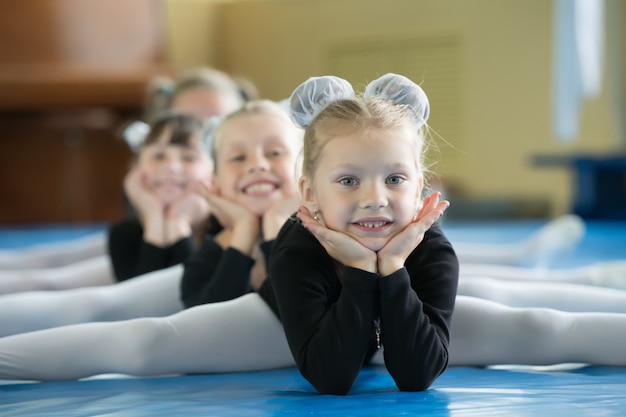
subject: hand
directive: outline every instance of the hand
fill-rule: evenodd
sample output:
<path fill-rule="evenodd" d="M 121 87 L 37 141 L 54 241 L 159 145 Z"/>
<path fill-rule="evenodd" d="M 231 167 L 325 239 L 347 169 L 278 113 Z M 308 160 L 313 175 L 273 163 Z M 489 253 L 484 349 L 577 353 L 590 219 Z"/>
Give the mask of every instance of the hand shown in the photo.
<path fill-rule="evenodd" d="M 208 201 L 197 191 L 197 187 L 192 187 L 165 207 L 164 225 L 163 226 L 165 243 L 169 245 L 173 244 L 183 238 L 193 236 L 196 229 L 206 221 L 210 213 Z"/>
<path fill-rule="evenodd" d="M 376 253 L 367 248 L 357 241 L 344 233 L 339 232 L 329 229 L 314 219 L 309 210 L 305 206 L 301 206 L 298 210 L 297 216 L 302 222 L 303 226 L 313 234 L 328 253 L 332 257 L 344 265 L 375 273 L 377 272 Z"/>
<path fill-rule="evenodd" d="M 396 235 L 381 249 L 377 253 L 378 257 L 377 261 L 378 267 L 378 271 L 382 277 L 387 276 L 403 267 L 406 259 L 422 240 L 425 233 L 449 206 L 449 202 L 445 200 L 439 201 L 441 193 L 435 192 L 426 198 L 416 218 L 404 229 Z"/>
<path fill-rule="evenodd" d="M 262 229 L 263 239 L 267 241 L 275 239 L 284 223 L 297 209 L 300 202 L 299 195 L 295 194 L 293 195 L 285 196 L 277 201 L 268 208 L 262 217 Z"/>
<path fill-rule="evenodd" d="M 123 184 L 126 195 L 139 217 L 146 219 L 157 217 L 161 218 L 164 214 L 164 205 L 157 195 L 150 190 L 146 183 L 146 177 L 139 167 L 133 167 L 126 176 Z"/>
<path fill-rule="evenodd" d="M 211 208 L 212 213 L 224 228 L 226 232 L 221 235 L 229 237 L 226 240 L 218 239 L 218 243 L 223 247 L 230 246 L 249 256 L 251 255 L 253 247 L 259 238 L 260 230 L 260 218 L 237 203 L 221 197 L 218 193 L 206 186 L 199 187 L 202 194 L 207 200 Z"/>
<path fill-rule="evenodd" d="M 200 191 L 200 187 L 205 187 L 204 184 L 198 183 L 193 186 L 187 191 L 172 202 L 166 207 L 166 219 L 169 220 L 183 221 L 192 226 L 197 225 L 205 221 L 210 213 L 210 206 L 208 201 Z"/>
<path fill-rule="evenodd" d="M 159 197 L 148 187 L 146 176 L 138 167 L 134 167 L 126 176 L 124 180 L 124 189 L 125 193 L 142 224 L 143 230 L 143 240 L 156 246 L 163 247 L 169 244 L 164 227 L 165 205 Z"/>

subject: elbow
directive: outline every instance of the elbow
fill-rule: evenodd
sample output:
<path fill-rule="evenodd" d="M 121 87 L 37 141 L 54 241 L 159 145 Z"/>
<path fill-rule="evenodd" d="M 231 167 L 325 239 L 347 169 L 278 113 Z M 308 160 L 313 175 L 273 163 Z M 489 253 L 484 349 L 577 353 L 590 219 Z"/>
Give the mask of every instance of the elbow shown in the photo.
<path fill-rule="evenodd" d="M 432 361 L 424 361 L 421 366 L 419 366 L 411 371 L 402 373 L 398 375 L 394 376 L 394 380 L 399 390 L 410 392 L 424 391 L 430 388 L 437 378 L 447 369 L 448 363 L 447 351 L 445 355 L 441 355 L 438 359 L 432 357 Z"/>
<path fill-rule="evenodd" d="M 437 378 L 442 374 L 446 368 L 444 365 L 443 369 L 438 370 L 433 370 L 429 372 L 422 372 L 417 375 L 408 375 L 403 378 L 397 378 L 395 381 L 397 386 L 400 391 L 413 392 L 425 391 L 429 389 Z"/>
<path fill-rule="evenodd" d="M 339 381 L 334 381 L 326 380 L 324 381 L 317 381 L 315 382 L 309 381 L 320 394 L 342 396 L 344 396 L 348 394 L 352 386 L 352 382 L 347 383 Z"/>
<path fill-rule="evenodd" d="M 414 392 L 425 391 L 430 388 L 436 377 L 434 378 L 421 378 L 404 381 L 396 381 L 396 385 L 400 391 L 409 392 Z"/>
<path fill-rule="evenodd" d="M 302 373 L 305 378 L 320 394 L 343 396 L 348 394 L 351 389 L 356 378 L 356 376 L 345 375 L 331 372 L 325 372 L 321 374 L 314 375 Z"/>

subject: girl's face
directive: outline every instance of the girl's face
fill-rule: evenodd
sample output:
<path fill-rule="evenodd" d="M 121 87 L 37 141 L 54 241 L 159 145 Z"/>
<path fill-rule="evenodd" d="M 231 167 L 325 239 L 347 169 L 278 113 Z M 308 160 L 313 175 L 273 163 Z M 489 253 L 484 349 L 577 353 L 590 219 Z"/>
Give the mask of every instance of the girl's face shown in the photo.
<path fill-rule="evenodd" d="M 300 184 L 303 197 L 309 208 L 314 211 L 318 210 L 326 227 L 347 234 L 371 250 L 378 251 L 394 236 L 405 228 L 413 219 L 416 213 L 423 185 L 423 177 L 417 167 L 415 145 L 407 129 L 371 129 L 332 138 L 324 147 L 312 182 L 304 176 Z"/>
<path fill-rule="evenodd" d="M 216 167 L 215 182 L 219 193 L 224 197 L 241 205 L 257 215 L 262 215 L 273 204 L 280 199 L 291 197 L 297 193 L 295 181 L 295 170 L 297 158 L 301 145 L 301 138 L 297 137 L 297 131 L 289 122 L 277 116 L 265 114 L 235 116 L 224 124 L 218 134 L 216 146 Z"/>
<path fill-rule="evenodd" d="M 212 161 L 201 145 L 199 132 L 190 141 L 191 146 L 169 144 L 170 131 L 167 127 L 156 141 L 144 147 L 139 154 L 138 166 L 145 176 L 147 187 L 153 191 L 166 204 L 174 200 L 200 182 L 209 182 L 212 177 L 213 165 Z"/>
<path fill-rule="evenodd" d="M 205 88 L 190 88 L 177 94 L 172 102 L 171 109 L 175 111 L 193 115 L 203 120 L 207 120 L 211 117 L 224 115 L 236 110 L 242 104 L 233 97 Z"/>

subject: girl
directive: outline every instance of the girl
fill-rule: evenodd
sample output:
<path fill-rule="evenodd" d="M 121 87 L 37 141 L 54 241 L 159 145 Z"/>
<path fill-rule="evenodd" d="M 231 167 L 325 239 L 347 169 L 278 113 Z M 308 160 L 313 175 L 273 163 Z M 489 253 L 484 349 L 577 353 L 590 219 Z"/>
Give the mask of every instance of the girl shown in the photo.
<path fill-rule="evenodd" d="M 362 100 L 355 99 L 351 86 L 341 79 L 325 78 L 330 83 L 326 87 L 313 80 L 296 89 L 292 103 L 297 123 L 306 128 L 303 165 L 300 189 L 304 204 L 298 215 L 302 223 L 292 220 L 286 224 L 277 240 L 270 275 L 289 346 L 301 373 L 320 393 L 347 394 L 361 369 L 384 344 L 384 363 L 401 390 L 424 390 L 446 369 L 448 362 L 449 329 L 455 300 L 458 276 L 458 261 L 452 247 L 435 222 L 450 204 L 436 193 L 421 201 L 424 183 L 423 128 L 429 113 L 428 99 L 420 88 L 399 76 L 389 74 L 368 85 Z"/>
<path fill-rule="evenodd" d="M 267 255 L 280 226 L 297 207 L 297 188 L 294 184 L 296 159 L 301 142 L 301 132 L 290 121 L 285 111 L 276 104 L 268 101 L 254 101 L 247 104 L 224 119 L 219 125 L 213 151 L 216 159 L 215 191 L 203 190 L 219 223 L 211 222 L 208 232 L 203 227 L 204 240 L 202 250 L 185 265 L 185 278 L 182 285 L 183 301 L 188 305 L 236 297 L 258 287 L 266 275 L 263 253 Z M 135 271 L 137 267 L 159 267 L 164 269 L 143 275 L 113 286 L 52 292 L 30 292 L 0 297 L 0 336 L 81 322 L 118 320 L 138 317 L 167 315 L 182 310 L 180 287 L 183 269 L 180 265 L 167 268 L 168 255 L 156 247 L 156 240 L 175 237 L 179 221 L 164 222 L 166 216 L 152 214 L 146 223 L 155 224 L 154 230 L 150 232 L 154 243 L 119 248 L 120 264 L 115 268 L 122 272 Z M 141 240 L 141 226 L 135 222 L 123 226 L 115 241 Z M 158 202 L 148 194 L 133 192 L 131 200 L 145 200 L 138 207 L 154 207 Z M 164 185 L 162 192 L 167 196 L 176 190 L 174 180 L 160 176 L 152 181 Z M 176 243 L 172 255 L 191 245 L 190 241 Z M 244 272 L 239 281 L 232 278 L 239 261 Z M 248 273 L 252 262 L 256 261 L 251 280 Z M 182 207 L 198 207 L 188 203 L 196 201 L 187 199 Z M 145 262 L 141 260 L 142 254 L 148 255 Z"/>
<path fill-rule="evenodd" d="M 448 365 L 531 364 L 574 362 L 624 366 L 626 314 L 568 312 L 535 308 L 517 309 L 475 298 L 459 296 L 450 322 L 454 293 L 456 263 L 454 253 L 434 222 L 448 203 L 439 201 L 436 194 L 418 203 L 424 167 L 418 154 L 406 151 L 407 143 L 420 143 L 425 126 L 412 109 L 423 108 L 420 113 L 425 120 L 426 97 L 418 86 L 400 76 L 388 75 L 372 82 L 369 96 L 354 98 L 350 88 L 333 77 L 313 78 L 295 91 L 291 101 L 298 110 L 305 101 L 311 109 L 308 126 L 306 137 L 315 141 L 305 146 L 303 161 L 304 171 L 311 174 L 300 182 L 307 206 L 298 211 L 302 224 L 294 218 L 288 221 L 275 242 L 270 276 L 257 291 L 229 301 L 196 306 L 168 317 L 138 319 L 108 323 L 88 323 L 33 332 L 0 339 L 0 378 L 42 380 L 74 379 L 102 373 L 122 373 L 140 376 L 264 370 L 297 365 L 322 392 L 346 393 L 363 361 L 374 353 L 370 362 L 387 366 L 401 389 L 424 389 Z M 361 177 L 368 186 L 362 210 L 386 210 L 387 213 L 343 218 L 355 208 L 346 195 L 359 185 Z M 341 150 L 350 161 L 349 175 L 340 175 L 336 182 L 329 184 L 333 172 L 321 169 L 341 160 L 327 149 Z M 393 127 L 365 129 L 375 125 L 368 110 L 375 105 L 381 107 L 383 115 L 393 114 L 398 123 Z M 312 363 L 328 368 L 333 362 L 338 365 L 330 374 L 338 378 L 336 382 L 310 368 Z M 231 190 L 244 201 L 250 197 L 238 181 Z M 380 91 L 397 92 L 387 104 Z M 438 286 L 422 278 L 420 274 L 432 275 Z M 381 164 L 377 158 L 387 161 L 394 154 L 393 164 Z M 354 160 L 350 154 L 362 154 L 366 160 Z M 301 307 L 288 299 L 293 296 L 304 303 Z M 286 255 L 298 253 L 299 258 L 285 259 Z M 285 330 L 277 316 L 282 312 Z M 396 97 L 406 97 L 399 106 Z M 390 299 L 400 304 L 382 304 Z M 218 157 L 217 172 L 222 164 Z"/>
<path fill-rule="evenodd" d="M 198 191 L 201 185 L 211 181 L 213 165 L 201 120 L 186 114 L 167 113 L 155 120 L 147 135 L 139 146 L 137 159 L 124 184 L 125 191 L 135 214 L 126 220 L 113 226 L 109 233 L 109 251 L 116 280 L 121 281 L 181 263 L 193 252 L 196 245 L 200 244 L 205 232 L 206 220 L 209 214 L 207 202 Z"/>
<path fill-rule="evenodd" d="M 185 263 L 185 271 L 182 281 L 182 300 L 187 307 L 218 301 L 228 300 L 251 291 L 259 290 L 266 277 L 266 271 L 274 239 L 283 223 L 295 211 L 299 201 L 295 179 L 296 160 L 302 143 L 300 130 L 295 127 L 278 104 L 268 101 L 257 101 L 244 106 L 243 110 L 227 115 L 215 130 L 215 150 L 216 170 L 214 191 L 206 190 L 205 194 L 222 229 L 212 239 L 207 239 L 202 249 Z"/>

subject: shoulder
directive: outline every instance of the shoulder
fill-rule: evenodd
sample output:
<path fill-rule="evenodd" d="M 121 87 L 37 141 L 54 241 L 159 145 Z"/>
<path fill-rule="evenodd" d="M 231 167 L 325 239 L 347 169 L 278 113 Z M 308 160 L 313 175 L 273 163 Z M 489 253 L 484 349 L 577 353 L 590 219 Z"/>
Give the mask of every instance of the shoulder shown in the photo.
<path fill-rule="evenodd" d="M 143 228 L 139 220 L 135 217 L 130 217 L 122 220 L 112 225 L 109 229 L 109 236 L 115 238 L 113 237 L 117 237 L 124 238 L 122 237 L 141 236 L 143 233 Z"/>
<path fill-rule="evenodd" d="M 301 223 L 297 217 L 293 215 L 284 223 L 275 240 L 272 255 L 272 261 L 277 259 L 286 260 L 290 260 L 297 259 L 298 262 L 306 262 L 307 259 L 313 259 L 319 261 L 325 258 L 329 258 L 328 254 L 319 242 Z"/>
<path fill-rule="evenodd" d="M 458 263 L 457 257 L 451 243 L 445 235 L 439 223 L 434 223 L 425 234 L 421 243 L 416 247 L 407 260 L 407 262 L 424 261 L 426 258 L 432 261 L 443 260 L 453 263 Z"/>
<path fill-rule="evenodd" d="M 305 229 L 295 214 L 288 218 L 281 228 L 275 240 L 274 246 L 275 248 L 282 247 L 288 247 L 293 246 L 298 247 L 314 245 L 317 241 L 313 235 L 309 231 Z"/>
<path fill-rule="evenodd" d="M 425 240 L 432 243 L 436 243 L 448 246 L 452 246 L 450 242 L 443 231 L 439 223 L 434 223 L 425 234 Z"/>

